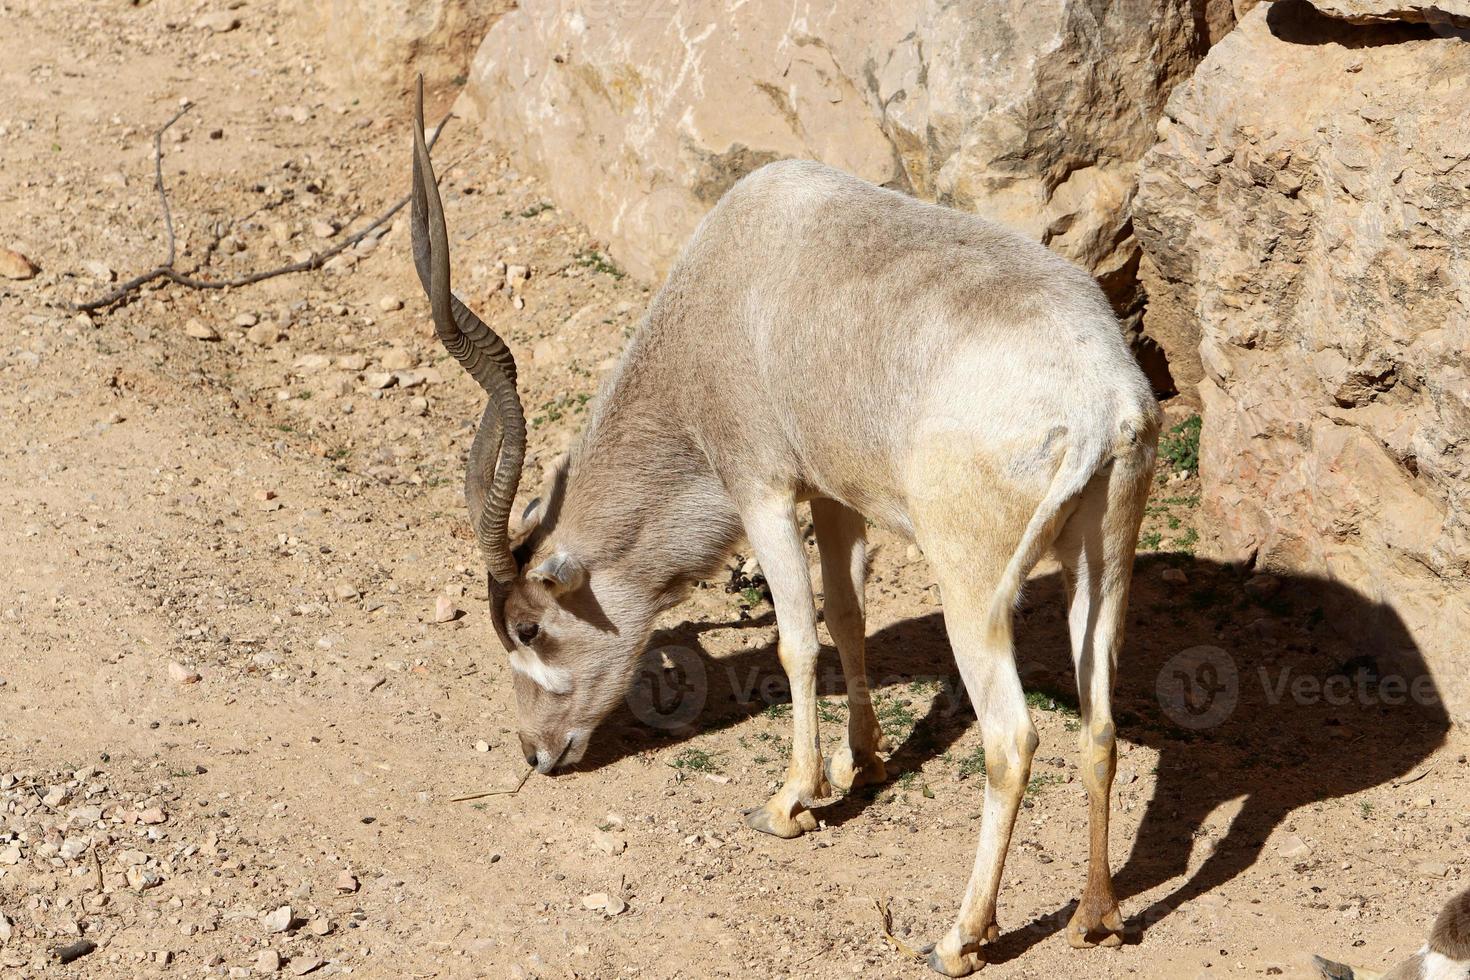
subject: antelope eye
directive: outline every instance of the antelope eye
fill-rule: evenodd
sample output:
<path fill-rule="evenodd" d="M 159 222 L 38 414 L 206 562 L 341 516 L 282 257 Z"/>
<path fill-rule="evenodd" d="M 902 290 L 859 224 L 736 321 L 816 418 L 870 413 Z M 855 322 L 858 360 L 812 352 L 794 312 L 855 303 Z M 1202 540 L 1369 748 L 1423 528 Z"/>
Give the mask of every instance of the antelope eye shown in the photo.
<path fill-rule="evenodd" d="M 527 645 L 533 642 L 539 633 L 539 624 L 535 623 L 521 623 L 515 625 L 514 629 L 518 639 L 522 644 Z"/>

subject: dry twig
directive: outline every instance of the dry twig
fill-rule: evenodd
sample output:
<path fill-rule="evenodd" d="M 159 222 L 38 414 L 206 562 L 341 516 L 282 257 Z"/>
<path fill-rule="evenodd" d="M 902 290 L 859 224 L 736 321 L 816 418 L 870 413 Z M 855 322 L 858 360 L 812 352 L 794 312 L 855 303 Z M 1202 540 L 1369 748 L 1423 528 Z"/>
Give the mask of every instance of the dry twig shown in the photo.
<path fill-rule="evenodd" d="M 283 266 L 222 280 L 199 279 L 196 275 L 179 272 L 174 266 L 176 258 L 176 238 L 171 211 L 162 171 L 162 137 L 193 105 L 185 105 L 154 133 L 154 154 L 155 186 L 159 196 L 167 240 L 167 257 L 163 263 L 126 281 L 110 292 L 93 300 L 67 304 L 74 312 L 89 312 L 112 306 L 127 298 L 149 282 L 165 279 L 186 287 L 196 289 L 224 289 L 245 286 L 283 275 L 316 269 L 333 257 L 361 241 L 389 220 L 410 201 L 407 194 L 363 228 L 322 252 L 313 253 L 309 258 Z M 445 114 L 428 139 L 428 145 L 432 148 L 452 114 Z"/>
<path fill-rule="evenodd" d="M 462 802 L 475 800 L 498 795 L 514 795 L 523 787 L 534 767 L 528 766 L 514 787 L 507 789 L 492 790 L 453 798 L 449 802 Z"/>
<path fill-rule="evenodd" d="M 892 932 L 892 919 L 888 901 L 884 899 L 874 901 L 875 908 L 880 918 L 880 927 L 883 937 L 898 953 L 914 960 L 921 961 L 925 958 L 917 951 L 896 937 Z"/>

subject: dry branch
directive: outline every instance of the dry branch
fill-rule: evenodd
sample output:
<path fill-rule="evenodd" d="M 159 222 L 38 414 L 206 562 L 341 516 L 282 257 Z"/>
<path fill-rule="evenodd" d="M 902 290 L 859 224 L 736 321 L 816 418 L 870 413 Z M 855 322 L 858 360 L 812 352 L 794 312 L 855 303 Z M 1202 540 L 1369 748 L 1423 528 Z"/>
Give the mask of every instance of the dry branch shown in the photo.
<path fill-rule="evenodd" d="M 149 282 L 163 278 L 191 289 L 225 289 L 249 285 L 279 276 L 316 269 L 333 257 L 361 241 L 389 220 L 409 202 L 411 196 L 405 195 L 366 226 L 324 251 L 313 253 L 309 258 L 278 267 L 223 280 L 197 279 L 197 268 L 190 274 L 180 272 L 174 267 L 176 259 L 176 238 L 171 211 L 162 171 L 162 137 L 193 105 L 185 105 L 157 130 L 153 136 L 155 180 L 166 232 L 167 256 L 163 263 L 126 281 L 105 295 L 89 301 L 67 304 L 73 312 L 90 312 L 112 306 L 127 298 Z M 435 127 L 427 142 L 432 148 L 451 116 L 447 113 Z"/>
<path fill-rule="evenodd" d="M 523 787 L 530 775 L 534 770 L 534 766 L 528 766 L 522 774 L 515 786 L 507 789 L 490 790 L 452 798 L 449 802 L 462 802 L 481 799 L 498 795 L 515 795 Z"/>

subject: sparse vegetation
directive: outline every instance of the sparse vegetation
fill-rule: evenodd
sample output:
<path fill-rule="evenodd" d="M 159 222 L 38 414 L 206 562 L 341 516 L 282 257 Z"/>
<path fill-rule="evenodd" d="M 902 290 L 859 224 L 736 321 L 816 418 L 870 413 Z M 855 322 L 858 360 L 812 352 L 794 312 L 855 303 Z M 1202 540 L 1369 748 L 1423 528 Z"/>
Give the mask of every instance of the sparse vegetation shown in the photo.
<path fill-rule="evenodd" d="M 1027 794 L 1037 794 L 1043 789 L 1048 786 L 1063 783 L 1061 775 L 1051 772 L 1034 773 L 1027 785 Z"/>
<path fill-rule="evenodd" d="M 1192 415 L 1170 428 L 1159 441 L 1159 458 L 1166 463 L 1173 472 L 1180 473 L 1197 472 L 1199 461 L 1199 443 L 1202 424 L 1201 416 Z"/>
<path fill-rule="evenodd" d="M 957 771 L 961 779 L 984 775 L 986 770 L 984 745 L 977 745 L 974 750 L 960 758 Z"/>
<path fill-rule="evenodd" d="M 620 268 L 607 256 L 600 252 L 593 250 L 577 254 L 576 263 L 595 272 L 606 274 L 616 279 L 622 279 L 627 274 Z"/>
<path fill-rule="evenodd" d="M 543 403 L 539 414 L 531 419 L 532 428 L 538 428 L 561 419 L 567 414 L 582 414 L 592 397 L 590 393 L 565 393 Z"/>
<path fill-rule="evenodd" d="M 686 748 L 679 752 L 667 765 L 683 772 L 714 773 L 720 771 L 715 754 L 708 751 L 696 748 Z"/>
<path fill-rule="evenodd" d="M 910 735 L 918 719 L 908 698 L 888 696 L 875 697 L 875 711 L 882 731 L 895 743 L 901 742 Z"/>

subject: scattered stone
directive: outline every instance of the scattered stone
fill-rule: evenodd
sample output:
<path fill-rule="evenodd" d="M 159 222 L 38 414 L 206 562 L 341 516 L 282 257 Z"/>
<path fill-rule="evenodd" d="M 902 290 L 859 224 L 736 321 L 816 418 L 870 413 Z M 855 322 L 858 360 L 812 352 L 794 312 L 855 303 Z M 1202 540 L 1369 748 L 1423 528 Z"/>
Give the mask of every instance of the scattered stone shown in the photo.
<path fill-rule="evenodd" d="M 290 119 L 299 125 L 308 122 L 312 117 L 312 113 L 309 108 L 299 105 L 276 106 L 271 112 L 275 117 L 283 119 Z"/>
<path fill-rule="evenodd" d="M 615 895 L 610 895 L 607 900 L 605 911 L 609 917 L 617 916 L 626 910 L 627 906 L 625 901 L 619 896 Z"/>
<path fill-rule="evenodd" d="M 1300 837 L 1293 834 L 1283 838 L 1277 846 L 1278 853 L 1285 859 L 1294 861 L 1304 859 L 1312 855 L 1312 848 Z"/>
<path fill-rule="evenodd" d="M 155 887 L 162 883 L 162 877 L 156 870 L 139 865 L 135 865 L 127 868 L 126 875 L 129 886 L 139 893 Z"/>
<path fill-rule="evenodd" d="M 105 282 L 112 282 L 115 273 L 107 263 L 96 260 L 84 260 L 81 264 L 83 269 L 96 279 Z"/>
<path fill-rule="evenodd" d="M 246 336 L 250 342 L 259 346 L 268 346 L 275 343 L 280 338 L 280 332 L 277 326 L 272 322 L 267 321 L 255 325 L 248 330 Z"/>
<path fill-rule="evenodd" d="M 55 957 L 62 964 L 68 964 L 97 950 L 96 943 L 84 939 L 60 947 L 55 950 Z"/>
<path fill-rule="evenodd" d="M 1445 862 L 1437 861 L 1424 861 L 1415 865 L 1415 872 L 1421 876 L 1436 878 L 1444 878 L 1448 876 L 1450 868 Z"/>
<path fill-rule="evenodd" d="M 55 809 L 65 804 L 69 798 L 69 793 L 65 787 L 57 785 L 49 788 L 42 798 L 42 802 L 47 806 Z"/>
<path fill-rule="evenodd" d="M 1258 599 L 1267 598 L 1279 591 L 1282 581 L 1276 576 L 1266 573 L 1262 573 L 1253 576 L 1244 583 L 1244 590 L 1251 596 Z"/>
<path fill-rule="evenodd" d="M 385 312 L 391 312 L 403 309 L 404 304 L 403 300 L 394 295 L 385 295 L 380 299 L 378 304 L 380 309 Z"/>
<path fill-rule="evenodd" d="M 272 974 L 280 970 L 282 963 L 280 954 L 272 949 L 265 949 L 258 953 L 255 964 L 255 971 L 260 974 Z"/>
<path fill-rule="evenodd" d="M 168 672 L 171 680 L 175 683 L 181 685 L 189 685 L 200 682 L 202 678 L 200 674 L 176 662 L 171 662 L 168 666 Z"/>
<path fill-rule="evenodd" d="M 296 359 L 293 366 L 298 373 L 307 374 L 317 373 L 330 367 L 333 361 L 327 354 L 304 354 Z"/>
<path fill-rule="evenodd" d="M 360 592 L 357 587 L 350 582 L 346 581 L 340 581 L 335 586 L 333 590 L 333 595 L 339 600 L 350 600 L 360 596 Z"/>
<path fill-rule="evenodd" d="M 1431 796 L 1423 795 L 1413 798 L 1411 803 L 1414 808 L 1421 809 L 1428 809 L 1434 807 L 1435 801 Z"/>
<path fill-rule="evenodd" d="M 237 315 L 234 319 L 234 323 L 238 326 L 245 328 L 254 326 L 259 322 L 259 318 L 253 313 L 245 312 Z"/>
<path fill-rule="evenodd" d="M 417 366 L 418 360 L 417 356 L 411 352 L 400 348 L 394 348 L 383 355 L 380 362 L 384 370 L 396 372 L 413 368 Z"/>
<path fill-rule="evenodd" d="M 1180 568 L 1166 568 L 1159 574 L 1162 581 L 1168 584 L 1182 586 L 1188 584 L 1188 577 Z"/>
<path fill-rule="evenodd" d="M 528 280 L 530 276 L 529 268 L 526 265 L 508 265 L 506 269 L 505 278 L 506 284 L 513 287 L 517 284 Z"/>
<path fill-rule="evenodd" d="M 349 894 L 357 892 L 360 886 L 357 878 L 349 872 L 344 870 L 338 876 L 335 882 L 334 886 L 337 892 L 345 894 Z"/>
<path fill-rule="evenodd" d="M 592 834 L 592 842 L 595 849 L 607 855 L 614 856 L 621 854 L 628 848 L 625 840 L 604 830 L 598 829 Z"/>
<path fill-rule="evenodd" d="M 74 861 L 83 855 L 90 846 L 91 842 L 88 838 L 70 837 L 64 839 L 58 852 L 60 857 L 65 861 Z"/>
<path fill-rule="evenodd" d="M 365 370 L 368 364 L 368 360 L 366 356 L 361 354 L 350 354 L 339 357 L 336 362 L 337 366 L 342 369 L 350 371 L 361 371 Z"/>
<path fill-rule="evenodd" d="M 28 257 L 19 252 L 4 248 L 0 248 L 0 276 L 14 280 L 25 280 L 34 277 L 38 270 Z"/>
<path fill-rule="evenodd" d="M 150 807 L 137 813 L 136 818 L 139 823 L 146 825 L 156 825 L 164 823 L 167 819 L 167 814 L 159 807 Z"/>
<path fill-rule="evenodd" d="M 324 937 L 330 934 L 333 930 L 333 926 L 329 918 L 323 917 L 316 917 L 309 921 L 307 929 L 313 936 Z"/>
<path fill-rule="evenodd" d="M 461 612 L 448 596 L 441 595 L 436 598 L 434 619 L 435 623 L 449 623 L 458 618 Z"/>
<path fill-rule="evenodd" d="M 367 373 L 364 378 L 364 383 L 369 389 L 376 390 L 383 390 L 389 388 L 396 382 L 397 378 L 393 373 L 387 372 Z"/>
<path fill-rule="evenodd" d="M 336 234 L 337 230 L 336 226 L 332 223 L 320 220 L 315 222 L 311 226 L 311 230 L 314 236 L 318 238 L 325 239 L 330 238 Z"/>
<path fill-rule="evenodd" d="M 22 859 L 22 853 L 20 847 L 14 843 L 0 850 L 0 865 L 14 865 L 19 863 Z"/>
<path fill-rule="evenodd" d="M 269 933 L 277 934 L 286 932 L 291 926 L 293 919 L 293 911 L 290 905 L 284 905 L 262 917 L 262 924 Z"/>
<path fill-rule="evenodd" d="M 479 740 L 474 745 L 475 751 L 482 753 L 489 753 L 491 746 L 486 740 Z"/>
<path fill-rule="evenodd" d="M 213 33 L 227 33 L 240 27 L 241 22 L 239 17 L 228 11 L 217 11 L 202 14 L 194 20 L 194 28 L 201 30 L 206 30 Z"/>
<path fill-rule="evenodd" d="M 605 911 L 609 902 L 609 898 L 608 894 L 599 892 L 586 895 L 583 896 L 581 900 L 584 909 L 591 911 Z"/>
<path fill-rule="evenodd" d="M 7 943 L 13 934 L 13 929 L 11 921 L 4 913 L 0 913 L 0 945 Z"/>
<path fill-rule="evenodd" d="M 313 972 L 323 966 L 324 961 L 321 957 L 313 956 L 299 956 L 293 958 L 289 964 L 290 972 L 296 976 L 303 976 Z"/>
<path fill-rule="evenodd" d="M 184 330 L 186 335 L 196 339 L 208 341 L 216 341 L 220 339 L 220 335 L 215 328 L 195 318 L 191 318 L 186 322 Z"/>

